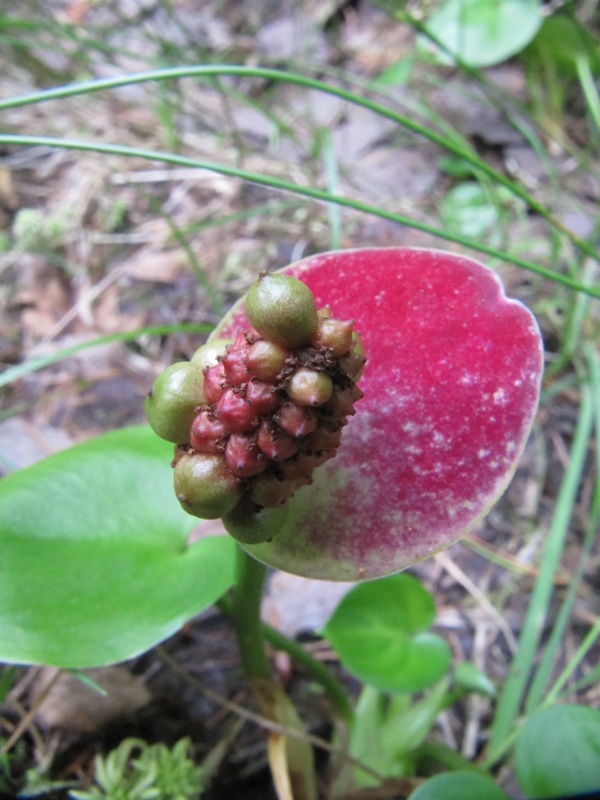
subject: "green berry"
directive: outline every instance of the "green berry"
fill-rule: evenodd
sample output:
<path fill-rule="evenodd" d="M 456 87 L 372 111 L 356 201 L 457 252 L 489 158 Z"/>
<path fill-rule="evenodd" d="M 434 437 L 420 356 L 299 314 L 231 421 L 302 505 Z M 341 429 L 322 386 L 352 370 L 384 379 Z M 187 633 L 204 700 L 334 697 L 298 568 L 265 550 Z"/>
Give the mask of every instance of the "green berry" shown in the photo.
<path fill-rule="evenodd" d="M 290 276 L 279 274 L 262 274 L 249 290 L 245 302 L 246 314 L 252 326 L 263 338 L 290 350 L 308 345 L 318 326 L 318 316 L 314 297 L 311 291 L 302 281 Z"/>
<path fill-rule="evenodd" d="M 365 353 L 359 334 L 355 331 L 352 332 L 352 346 L 349 354 L 340 359 L 339 363 L 344 372 L 355 382 L 361 377 L 366 360 Z"/>
<path fill-rule="evenodd" d="M 313 339 L 314 344 L 327 348 L 336 359 L 344 356 L 350 352 L 352 345 L 353 321 L 345 321 L 328 318 L 320 318 L 318 328 Z"/>
<path fill-rule="evenodd" d="M 225 528 L 236 540 L 244 544 L 258 544 L 264 542 L 271 541 L 284 525 L 288 512 L 288 505 L 277 508 L 262 508 L 257 510 L 255 505 L 248 500 L 242 500 L 232 511 L 224 516 L 222 521 Z"/>
<path fill-rule="evenodd" d="M 205 519 L 216 519 L 232 511 L 242 498 L 242 490 L 239 483 L 228 467 L 225 457 L 221 455 L 192 453 L 182 456 L 177 462 L 174 469 L 174 486 L 177 497 L 182 506 L 187 513 Z"/>
<path fill-rule="evenodd" d="M 219 357 L 225 355 L 227 345 L 232 344 L 233 340 L 229 339 L 225 340 L 219 339 L 215 339 L 207 342 L 196 350 L 191 359 L 191 362 L 197 364 L 203 372 L 208 367 L 214 366 L 217 362 Z"/>
<path fill-rule="evenodd" d="M 270 508 L 282 508 L 296 491 L 300 488 L 310 483 L 310 478 L 302 476 L 291 479 L 283 478 L 271 472 L 265 472 L 255 477 L 250 486 L 250 500 L 258 506 Z"/>
<path fill-rule="evenodd" d="M 303 367 L 299 367 L 292 375 L 287 386 L 287 393 L 291 400 L 301 406 L 319 406 L 324 404 L 331 398 L 333 391 L 333 383 L 331 377 L 324 372 L 320 372 Z"/>
<path fill-rule="evenodd" d="M 248 370 L 254 378 L 264 381 L 275 381 L 284 368 L 289 355 L 289 351 L 272 342 L 262 339 L 258 339 L 249 349 L 246 359 L 246 363 Z"/>
<path fill-rule="evenodd" d="M 146 398 L 145 405 L 146 415 L 151 426 L 159 437 L 176 444 L 184 444 L 189 442 L 191 425 L 196 413 L 196 408 L 204 402 L 202 390 L 203 380 L 202 370 L 198 365 L 191 362 L 176 362 L 165 369 L 156 379 Z"/>

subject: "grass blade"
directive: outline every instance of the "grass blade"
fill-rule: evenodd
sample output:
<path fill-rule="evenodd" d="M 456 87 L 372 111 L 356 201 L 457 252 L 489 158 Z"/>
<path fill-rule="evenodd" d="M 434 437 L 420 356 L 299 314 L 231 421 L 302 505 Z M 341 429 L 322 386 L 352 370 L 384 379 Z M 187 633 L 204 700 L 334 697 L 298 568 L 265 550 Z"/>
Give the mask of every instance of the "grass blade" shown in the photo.
<path fill-rule="evenodd" d="M 67 85 L 4 100 L 0 100 L 0 111 L 13 108 L 142 83 L 183 78 L 210 78 L 227 75 L 293 84 L 334 96 L 353 104 L 365 108 L 382 117 L 390 120 L 410 131 L 429 140 L 451 153 L 464 159 L 475 168 L 498 183 L 505 186 L 557 230 L 567 237 L 575 246 L 592 258 L 598 259 L 598 254 L 592 245 L 574 234 L 541 203 L 533 197 L 519 184 L 496 170 L 478 156 L 474 150 L 465 146 L 464 140 L 457 141 L 455 137 L 443 135 L 388 107 L 348 90 L 302 74 L 262 67 L 248 67 L 237 65 L 203 65 L 191 67 L 174 67 Z"/>
<path fill-rule="evenodd" d="M 518 716 L 535 657 L 545 618 L 547 614 L 552 593 L 554 577 L 558 567 L 575 501 L 592 431 L 594 401 L 590 386 L 584 385 L 581 391 L 581 404 L 568 464 L 558 496 L 539 573 L 524 622 L 517 653 L 499 699 L 493 723 L 488 747 L 487 764 L 492 765 L 501 757 L 509 743 L 511 731 Z"/>
<path fill-rule="evenodd" d="M 352 198 L 342 196 L 308 186 L 301 186 L 282 179 L 226 165 L 174 154 L 120 145 L 50 137 L 10 134 L 0 134 L 0 145 L 42 146 L 123 156 L 203 169 L 228 176 L 328 203 L 333 203 L 398 223 L 429 234 L 442 240 L 454 242 L 462 246 L 515 265 L 572 289 L 600 299 L 600 287 L 590 287 L 575 279 L 484 244 L 474 239 L 442 229 Z"/>

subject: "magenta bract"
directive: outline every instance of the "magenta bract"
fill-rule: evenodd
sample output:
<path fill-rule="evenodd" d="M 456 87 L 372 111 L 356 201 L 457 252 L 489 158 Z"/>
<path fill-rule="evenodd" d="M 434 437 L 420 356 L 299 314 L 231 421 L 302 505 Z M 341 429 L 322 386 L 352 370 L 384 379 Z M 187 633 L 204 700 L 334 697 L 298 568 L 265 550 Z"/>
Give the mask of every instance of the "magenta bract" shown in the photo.
<path fill-rule="evenodd" d="M 349 581 L 377 577 L 399 571 L 446 547 L 472 528 L 489 510 L 507 486 L 529 434 L 537 407 L 543 364 L 542 344 L 538 326 L 530 311 L 519 302 L 507 298 L 497 276 L 478 262 L 441 251 L 397 248 L 356 250 L 319 254 L 281 270 L 302 279 L 314 293 L 319 307 L 329 304 L 337 319 L 353 319 L 368 358 L 359 385 L 364 394 L 343 432 L 338 454 L 315 471 L 313 483 L 300 489 L 290 501 L 286 525 L 270 543 L 243 546 L 258 559 L 283 570 L 312 578 Z M 214 336 L 231 337 L 247 323 L 241 301 L 222 322 Z"/>

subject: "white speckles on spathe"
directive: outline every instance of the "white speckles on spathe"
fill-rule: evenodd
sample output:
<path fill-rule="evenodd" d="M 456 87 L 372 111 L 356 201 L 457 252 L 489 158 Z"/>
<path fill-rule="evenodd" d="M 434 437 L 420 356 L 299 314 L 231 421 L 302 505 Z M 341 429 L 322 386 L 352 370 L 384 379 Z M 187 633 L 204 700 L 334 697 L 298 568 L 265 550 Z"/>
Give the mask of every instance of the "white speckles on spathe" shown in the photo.
<path fill-rule="evenodd" d="M 501 387 L 495 391 L 493 395 L 494 403 L 499 404 L 506 402 L 506 394 L 504 389 Z"/>

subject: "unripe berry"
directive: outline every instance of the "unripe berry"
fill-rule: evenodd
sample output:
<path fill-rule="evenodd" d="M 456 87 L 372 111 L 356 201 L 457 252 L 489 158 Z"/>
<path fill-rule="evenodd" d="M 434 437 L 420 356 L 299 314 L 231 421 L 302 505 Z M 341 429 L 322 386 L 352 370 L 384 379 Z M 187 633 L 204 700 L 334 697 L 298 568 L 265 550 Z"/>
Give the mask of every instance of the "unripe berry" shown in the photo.
<path fill-rule="evenodd" d="M 250 348 L 247 354 L 246 361 L 247 368 L 253 377 L 265 381 L 275 381 L 282 371 L 290 354 L 289 351 L 272 342 L 267 341 L 264 339 L 259 339 Z"/>
<path fill-rule="evenodd" d="M 257 544 L 272 540 L 284 525 L 288 512 L 287 505 L 276 508 L 261 508 L 257 510 L 256 505 L 248 499 L 241 501 L 232 511 L 224 516 L 222 521 L 225 528 L 235 539 L 244 544 Z"/>
<path fill-rule="evenodd" d="M 323 414 L 326 414 L 328 419 L 335 421 L 339 421 L 348 416 L 355 415 L 354 403 L 362 397 L 363 393 L 356 384 L 352 384 L 345 389 L 335 392 L 323 408 Z"/>
<path fill-rule="evenodd" d="M 205 453 L 217 453 L 222 452 L 225 440 L 228 435 L 228 431 L 220 420 L 216 419 L 208 410 L 203 410 L 198 413 L 194 419 L 191 427 L 190 444 L 192 448 L 198 452 Z"/>
<path fill-rule="evenodd" d="M 288 458 L 296 453 L 299 447 L 298 441 L 268 420 L 264 420 L 261 424 L 258 430 L 257 441 L 258 447 L 267 457 L 273 461 L 281 461 Z"/>
<path fill-rule="evenodd" d="M 191 425 L 198 407 L 205 401 L 202 393 L 203 379 L 202 372 L 199 367 L 191 362 L 176 362 L 165 369 L 156 379 L 145 401 L 145 410 L 150 425 L 159 437 L 176 444 L 185 444 L 189 442 Z"/>
<path fill-rule="evenodd" d="M 242 497 L 242 490 L 237 480 L 228 467 L 224 455 L 194 454 L 183 455 L 177 462 L 174 469 L 174 486 L 177 497 L 182 506 L 187 513 L 205 519 L 216 519 L 233 510 Z"/>
<path fill-rule="evenodd" d="M 334 451 L 339 445 L 341 440 L 342 432 L 341 428 L 334 427 L 328 428 L 323 426 L 310 434 L 306 439 L 306 447 L 312 452 L 317 454 L 323 451 Z"/>
<path fill-rule="evenodd" d="M 316 468 L 330 459 L 336 454 L 336 449 L 330 450 L 322 450 L 311 455 L 305 452 L 301 452 L 293 458 L 283 462 L 279 466 L 280 473 L 287 479 L 311 478 L 313 473 Z"/>
<path fill-rule="evenodd" d="M 255 412 L 246 400 L 244 392 L 236 389 L 226 389 L 219 400 L 217 404 L 215 413 L 217 418 L 232 432 L 243 432 L 251 430 L 257 423 L 257 416 Z"/>
<path fill-rule="evenodd" d="M 222 360 L 224 371 L 230 385 L 237 386 L 248 381 L 251 376 L 246 363 L 247 354 L 250 348 L 242 331 L 236 338 L 235 342 L 226 348 L 226 353 Z"/>
<path fill-rule="evenodd" d="M 261 507 L 274 508 L 283 506 L 298 489 L 310 483 L 311 478 L 300 477 L 292 479 L 284 479 L 270 472 L 267 472 L 256 477 L 252 482 L 250 486 L 250 498 L 252 502 Z"/>
<path fill-rule="evenodd" d="M 262 337 L 285 348 L 294 349 L 308 345 L 318 326 L 317 311 L 314 296 L 308 287 L 298 279 L 285 275 L 264 273 L 249 289 L 245 303 L 246 314 L 251 324 Z"/>
<path fill-rule="evenodd" d="M 226 382 L 226 377 L 223 365 L 221 361 L 209 367 L 204 370 L 203 391 L 206 403 L 210 405 L 216 404 L 222 396 Z"/>
<path fill-rule="evenodd" d="M 331 397 L 333 390 L 333 383 L 331 378 L 326 373 L 313 370 L 303 367 L 299 367 L 292 375 L 287 386 L 287 392 L 290 398 L 298 404 L 302 406 L 319 406 L 325 404 Z"/>
<path fill-rule="evenodd" d="M 247 434 L 239 433 L 232 433 L 229 437 L 225 451 L 225 456 L 230 470 L 237 476 L 241 478 L 247 478 L 259 474 L 267 469 L 269 462 L 257 445 Z"/>
<path fill-rule="evenodd" d="M 344 356 L 350 352 L 352 345 L 353 321 L 345 321 L 328 318 L 320 318 L 317 330 L 311 342 L 315 345 L 327 348 L 337 358 Z"/>
<path fill-rule="evenodd" d="M 349 354 L 340 359 L 339 364 L 342 369 L 346 374 L 350 378 L 354 381 L 358 381 L 362 373 L 366 361 L 365 352 L 359 334 L 355 331 L 352 332 L 352 348 Z"/>
<path fill-rule="evenodd" d="M 220 357 L 225 354 L 227 345 L 233 344 L 231 340 L 214 339 L 199 347 L 194 353 L 191 358 L 191 362 L 197 364 L 202 371 L 218 363 Z"/>
<path fill-rule="evenodd" d="M 300 406 L 292 402 L 285 402 L 280 408 L 275 418 L 278 425 L 284 430 L 294 437 L 303 437 L 315 430 L 318 424 L 318 418 L 316 414 L 312 409 Z"/>
<path fill-rule="evenodd" d="M 272 384 L 266 382 L 255 380 L 251 380 L 246 387 L 246 401 L 251 408 L 256 414 L 261 415 L 272 414 L 278 407 L 280 403 L 280 397 Z"/>

